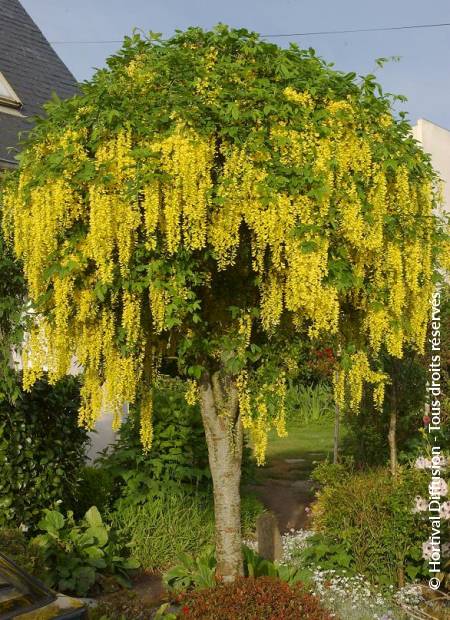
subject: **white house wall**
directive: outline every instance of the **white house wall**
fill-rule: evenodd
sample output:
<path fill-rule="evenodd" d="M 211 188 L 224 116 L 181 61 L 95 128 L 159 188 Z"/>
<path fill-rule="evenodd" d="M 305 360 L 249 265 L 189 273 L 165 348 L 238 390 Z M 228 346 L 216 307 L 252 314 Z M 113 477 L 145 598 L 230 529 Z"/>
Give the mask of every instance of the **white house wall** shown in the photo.
<path fill-rule="evenodd" d="M 450 131 L 424 119 L 419 119 L 413 129 L 413 135 L 421 144 L 424 151 L 430 154 L 433 166 L 440 176 L 444 184 L 444 207 L 447 212 L 450 212 Z"/>

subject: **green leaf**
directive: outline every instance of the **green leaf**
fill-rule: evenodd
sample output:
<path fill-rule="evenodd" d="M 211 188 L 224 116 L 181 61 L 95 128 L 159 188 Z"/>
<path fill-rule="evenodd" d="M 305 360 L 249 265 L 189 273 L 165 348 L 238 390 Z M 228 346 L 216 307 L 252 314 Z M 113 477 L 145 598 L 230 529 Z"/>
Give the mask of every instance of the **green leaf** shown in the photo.
<path fill-rule="evenodd" d="M 46 531 L 50 533 L 56 533 L 64 527 L 65 522 L 65 518 L 59 511 L 45 510 L 45 517 L 39 522 L 38 527 L 42 530 Z"/>
<path fill-rule="evenodd" d="M 103 521 L 99 511 L 96 506 L 92 506 L 86 513 L 84 517 L 85 521 L 93 528 L 98 527 L 103 527 Z"/>

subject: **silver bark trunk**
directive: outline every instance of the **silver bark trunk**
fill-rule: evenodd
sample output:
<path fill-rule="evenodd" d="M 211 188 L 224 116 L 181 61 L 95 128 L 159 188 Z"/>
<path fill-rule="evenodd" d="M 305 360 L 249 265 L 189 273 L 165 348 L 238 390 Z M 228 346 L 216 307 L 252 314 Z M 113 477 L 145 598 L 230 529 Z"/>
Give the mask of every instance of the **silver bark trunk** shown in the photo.
<path fill-rule="evenodd" d="M 217 372 L 213 374 L 205 372 L 200 382 L 200 403 L 208 450 L 210 468 L 213 482 L 215 519 L 217 575 L 226 582 L 234 581 L 236 577 L 243 574 L 242 543 L 240 505 L 240 486 L 243 440 L 243 430 L 239 414 L 238 397 L 236 386 L 232 379 Z"/>
<path fill-rule="evenodd" d="M 390 419 L 388 437 L 390 456 L 390 469 L 392 476 L 396 477 L 398 468 L 397 461 L 397 439 L 396 435 L 397 417 L 396 411 L 392 410 L 390 415 Z"/>

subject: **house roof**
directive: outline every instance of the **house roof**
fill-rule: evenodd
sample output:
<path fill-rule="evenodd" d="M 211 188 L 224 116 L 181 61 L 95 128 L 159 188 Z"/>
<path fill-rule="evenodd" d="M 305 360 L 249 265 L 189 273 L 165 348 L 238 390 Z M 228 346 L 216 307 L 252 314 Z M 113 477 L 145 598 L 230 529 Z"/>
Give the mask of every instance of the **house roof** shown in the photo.
<path fill-rule="evenodd" d="M 29 130 L 31 125 L 31 117 L 42 113 L 42 104 L 49 100 L 54 91 L 61 98 L 71 97 L 76 91 L 76 81 L 74 77 L 53 49 L 43 34 L 22 6 L 18 0 L 0 0 L 0 71 L 23 104 L 19 111 L 0 106 L 0 167 L 15 164 L 14 156 L 18 151 L 17 146 L 20 133 Z"/>

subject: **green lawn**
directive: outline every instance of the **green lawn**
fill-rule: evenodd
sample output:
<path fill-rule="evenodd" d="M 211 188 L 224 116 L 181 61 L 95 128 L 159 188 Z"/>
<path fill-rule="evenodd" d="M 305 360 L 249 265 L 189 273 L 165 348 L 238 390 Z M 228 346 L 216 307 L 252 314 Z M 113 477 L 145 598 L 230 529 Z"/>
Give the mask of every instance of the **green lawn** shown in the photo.
<path fill-rule="evenodd" d="M 308 426 L 299 426 L 297 425 L 287 426 L 288 436 L 283 438 L 279 438 L 274 430 L 270 431 L 267 453 L 267 460 L 303 457 L 309 455 L 316 453 L 331 453 L 333 449 L 333 421 L 327 421 L 320 424 L 312 424 Z"/>
<path fill-rule="evenodd" d="M 288 436 L 280 439 L 274 431 L 270 431 L 267 452 L 266 463 L 263 467 L 257 468 L 256 481 L 263 482 L 266 478 L 292 480 L 308 480 L 316 463 L 324 460 L 328 457 L 332 458 L 334 421 L 326 421 L 320 424 L 316 423 L 305 426 L 301 426 L 293 424 L 287 426 Z M 290 458 L 294 462 L 289 462 Z"/>

